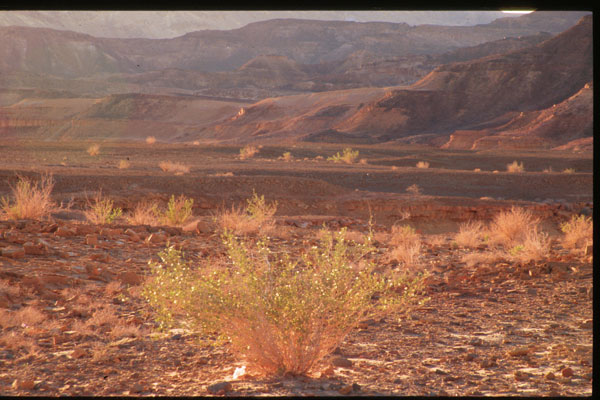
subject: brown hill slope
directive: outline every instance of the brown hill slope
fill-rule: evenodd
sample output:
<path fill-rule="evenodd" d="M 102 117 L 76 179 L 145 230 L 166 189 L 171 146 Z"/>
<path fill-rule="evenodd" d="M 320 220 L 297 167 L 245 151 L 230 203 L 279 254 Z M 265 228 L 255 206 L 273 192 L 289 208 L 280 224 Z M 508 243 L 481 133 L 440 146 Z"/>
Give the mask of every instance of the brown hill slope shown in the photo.
<path fill-rule="evenodd" d="M 204 134 L 241 140 L 257 139 L 306 138 L 327 130 L 384 140 L 390 140 L 418 134 L 451 132 L 458 129 L 478 129 L 506 124 L 515 112 L 540 110 L 561 102 L 574 94 L 592 79 L 592 16 L 582 19 L 576 26 L 553 38 L 535 46 L 505 54 L 468 62 L 443 65 L 412 86 L 373 90 L 347 91 L 270 99 L 255 104 L 227 122 L 204 132 Z"/>

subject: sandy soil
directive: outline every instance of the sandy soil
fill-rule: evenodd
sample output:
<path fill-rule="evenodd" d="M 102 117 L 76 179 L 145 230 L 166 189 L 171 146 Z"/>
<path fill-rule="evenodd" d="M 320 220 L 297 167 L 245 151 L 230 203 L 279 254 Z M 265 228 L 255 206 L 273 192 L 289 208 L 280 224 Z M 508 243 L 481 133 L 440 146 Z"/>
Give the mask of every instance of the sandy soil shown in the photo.
<path fill-rule="evenodd" d="M 384 148 L 361 146 L 359 158 L 367 158 L 367 164 L 334 164 L 325 160 L 341 146 L 299 145 L 292 147 L 263 147 L 254 159 L 238 160 L 239 148 L 157 144 L 101 143 L 100 155 L 93 157 L 84 152 L 90 143 L 4 142 L 0 147 L 0 196 L 8 194 L 16 173 L 33 176 L 42 171 L 53 172 L 56 182 L 53 196 L 59 202 L 71 202 L 71 210 L 54 212 L 48 220 L 0 221 L 0 338 L 5 344 L 0 350 L 0 393 L 8 395 L 340 395 L 592 395 L 592 255 L 562 248 L 558 225 L 576 213 L 592 211 L 592 156 L 551 152 L 501 153 L 432 150 L 422 147 Z M 375 321 L 364 321 L 311 376 L 295 378 L 262 378 L 252 371 L 235 380 L 231 376 L 240 363 L 225 346 L 198 346 L 194 331 L 155 332 L 151 309 L 140 295 L 140 286 L 149 272 L 147 262 L 155 259 L 167 240 L 183 248 L 193 263 L 224 255 L 218 231 L 210 223 L 220 207 L 243 202 L 254 190 L 279 203 L 274 243 L 294 254 L 313 244 L 322 225 L 365 233 L 370 213 L 374 218 L 376 232 L 389 232 L 390 225 L 401 221 L 416 228 L 424 244 L 417 264 L 431 273 L 426 290 L 431 300 L 419 308 Z M 453 241 L 459 223 L 473 218 L 489 221 L 495 213 L 518 203 L 542 219 L 542 227 L 551 237 L 551 251 L 543 260 L 523 264 L 503 259 L 471 266 L 463 261 L 464 254 L 487 252 L 487 244 L 471 249 L 458 246 Z M 194 213 L 201 223 L 189 229 L 125 225 L 123 220 L 111 226 L 94 226 L 82 220 L 86 197 L 99 187 L 127 212 L 140 199 L 168 200 L 169 195 L 183 193 L 195 199 Z M 179 176 L 159 170 L 158 161 L 178 161 L 191 167 L 191 172 Z M 15 325 L 9 318 L 34 306 L 37 317 Z M 385 258 L 391 246 L 381 240 L 376 243 L 379 263 L 396 267 Z M 523 161 L 527 172 L 518 174 L 505 173 L 507 162 Z M 297 161 L 286 162 L 276 158 L 289 150 Z M 406 188 L 417 183 L 423 194 L 407 193 Z M 130 168 L 118 169 L 118 161 L 129 157 Z M 416 169 L 416 161 L 430 161 L 429 169 Z M 222 391 L 210 385 L 229 381 Z M 562 173 L 565 168 L 575 168 L 574 174 Z M 554 172 L 541 172 L 551 166 Z"/>

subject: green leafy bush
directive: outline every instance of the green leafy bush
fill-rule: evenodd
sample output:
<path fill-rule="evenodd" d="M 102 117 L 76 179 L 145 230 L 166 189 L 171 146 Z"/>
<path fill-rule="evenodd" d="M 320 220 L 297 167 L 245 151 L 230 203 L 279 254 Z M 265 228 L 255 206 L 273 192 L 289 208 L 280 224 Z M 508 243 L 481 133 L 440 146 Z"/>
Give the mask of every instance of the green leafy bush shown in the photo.
<path fill-rule="evenodd" d="M 344 241 L 345 229 L 336 234 L 324 235 L 319 246 L 314 246 L 295 260 L 286 252 L 272 251 L 266 239 L 261 239 L 252 247 L 227 232 L 222 237 L 228 253 L 228 262 L 222 264 L 208 263 L 194 270 L 185 260 L 182 252 L 170 247 L 159 253 L 160 263 L 150 263 L 152 276 L 145 285 L 143 293 L 157 313 L 157 320 L 162 328 L 177 326 L 188 326 L 205 334 L 231 341 L 233 350 L 251 365 L 267 374 L 305 374 L 315 368 L 320 360 L 335 349 L 349 332 L 365 319 L 379 317 L 391 312 L 425 300 L 420 294 L 423 286 L 423 274 L 411 279 L 407 274 L 391 271 L 379 272 L 369 257 L 374 250 L 370 234 L 362 244 Z"/>
<path fill-rule="evenodd" d="M 158 220 L 162 223 L 168 225 L 182 225 L 192 214 L 193 199 L 188 199 L 182 194 L 176 199 L 174 195 L 171 196 L 165 210 L 161 210 L 156 203 L 153 207 L 153 212 Z"/>
<path fill-rule="evenodd" d="M 100 192 L 94 199 L 93 203 L 88 201 L 89 209 L 84 212 L 84 213 L 89 221 L 95 224 L 111 224 L 122 215 L 122 209 L 114 206 L 114 201 L 105 197 L 104 198 Z"/>

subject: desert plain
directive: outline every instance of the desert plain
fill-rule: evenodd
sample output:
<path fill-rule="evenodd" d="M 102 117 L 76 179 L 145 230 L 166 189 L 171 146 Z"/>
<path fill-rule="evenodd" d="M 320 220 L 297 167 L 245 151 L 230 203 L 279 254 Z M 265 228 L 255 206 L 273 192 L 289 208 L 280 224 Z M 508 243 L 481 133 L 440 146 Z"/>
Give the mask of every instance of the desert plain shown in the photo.
<path fill-rule="evenodd" d="M 96 156 L 88 154 L 89 142 L 52 143 L 31 141 L 3 141 L 1 168 L 0 191 L 7 197 L 18 176 L 38 179 L 41 173 L 51 173 L 55 182 L 52 195 L 56 208 L 42 220 L 4 220 L 0 222 L 0 277 L 2 281 L 2 351 L 0 380 L 3 394 L 10 395 L 339 395 L 590 395 L 592 386 L 592 246 L 576 250 L 562 247 L 560 224 L 581 213 L 588 215 L 592 210 L 592 155 L 552 151 L 495 152 L 438 150 L 425 146 L 352 146 L 365 161 L 349 164 L 326 161 L 343 147 L 335 144 L 300 144 L 293 146 L 262 146 L 252 158 L 240 159 L 240 146 L 229 146 L 133 142 L 101 142 Z M 224 255 L 217 215 L 232 205 L 243 205 L 254 191 L 277 203 L 272 242 L 293 255 L 316 243 L 321 229 L 338 230 L 344 226 L 354 235 L 366 233 L 372 217 L 378 262 L 395 269 L 405 265 L 387 256 L 393 246 L 386 239 L 393 225 L 413 226 L 422 244 L 411 268 L 427 270 L 426 293 L 430 301 L 379 320 L 361 321 L 319 369 L 304 377 L 264 377 L 251 371 L 233 380 L 233 371 L 244 363 L 229 352 L 227 346 L 198 345 L 195 332 L 180 330 L 158 332 L 151 308 L 139 292 L 149 272 L 148 264 L 168 242 L 183 249 L 193 263 Z M 473 220 L 489 223 L 495 215 L 516 205 L 532 212 L 551 242 L 547 255 L 528 262 L 514 261 L 509 255 L 486 258 L 493 246 L 482 241 L 474 247 L 461 246 L 454 240 L 461 224 Z M 143 199 L 165 204 L 171 195 L 193 198 L 193 215 L 183 227 L 128 224 L 125 216 Z M 123 216 L 110 224 L 92 224 L 85 219 L 90 197 L 100 190 L 123 210 Z M 174 160 L 190 168 L 185 174 L 161 170 L 158 161 Z M 515 159 L 524 163 L 525 172 L 508 173 L 505 166 Z M 468 255 L 481 254 L 481 260 L 468 262 Z M 416 168 L 418 161 L 430 162 L 428 168 Z M 130 161 L 128 168 L 119 168 L 121 159 Z M 280 158 L 288 151 L 292 159 Z"/>

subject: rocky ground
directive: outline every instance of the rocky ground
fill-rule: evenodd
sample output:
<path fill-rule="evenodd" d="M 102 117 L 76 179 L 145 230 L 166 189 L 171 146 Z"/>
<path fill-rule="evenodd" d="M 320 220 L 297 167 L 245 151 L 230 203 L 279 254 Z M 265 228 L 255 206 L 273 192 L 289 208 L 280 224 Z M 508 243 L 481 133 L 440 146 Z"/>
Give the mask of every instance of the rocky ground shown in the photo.
<path fill-rule="evenodd" d="M 176 329 L 166 333 L 155 333 L 151 310 L 140 295 L 140 286 L 148 272 L 147 263 L 169 242 L 183 248 L 190 259 L 200 263 L 206 256 L 218 257 L 223 252 L 218 233 L 142 226 L 105 227 L 56 219 L 47 221 L 5 221 L 0 223 L 0 296 L 2 339 L 0 378 L 1 392 L 6 395 L 201 395 L 211 394 L 250 395 L 325 395 L 348 394 L 381 395 L 590 395 L 592 386 L 592 256 L 575 255 L 563 249 L 555 238 L 548 259 L 523 265 L 505 262 L 467 267 L 460 257 L 467 252 L 485 251 L 485 244 L 474 250 L 454 246 L 452 235 L 421 235 L 426 245 L 419 261 L 432 273 L 426 289 L 432 300 L 406 314 L 389 316 L 382 320 L 363 322 L 313 376 L 301 378 L 265 379 L 251 373 L 233 380 L 232 373 L 243 364 L 229 353 L 227 346 L 199 346 L 194 333 Z M 293 253 L 317 241 L 316 234 L 311 235 L 288 220 L 279 220 L 286 237 L 273 240 Z M 352 225 L 352 220 L 340 219 L 331 226 Z M 388 248 L 385 243 L 376 243 L 382 258 Z M 321 221 L 314 221 L 314 233 Z"/>

